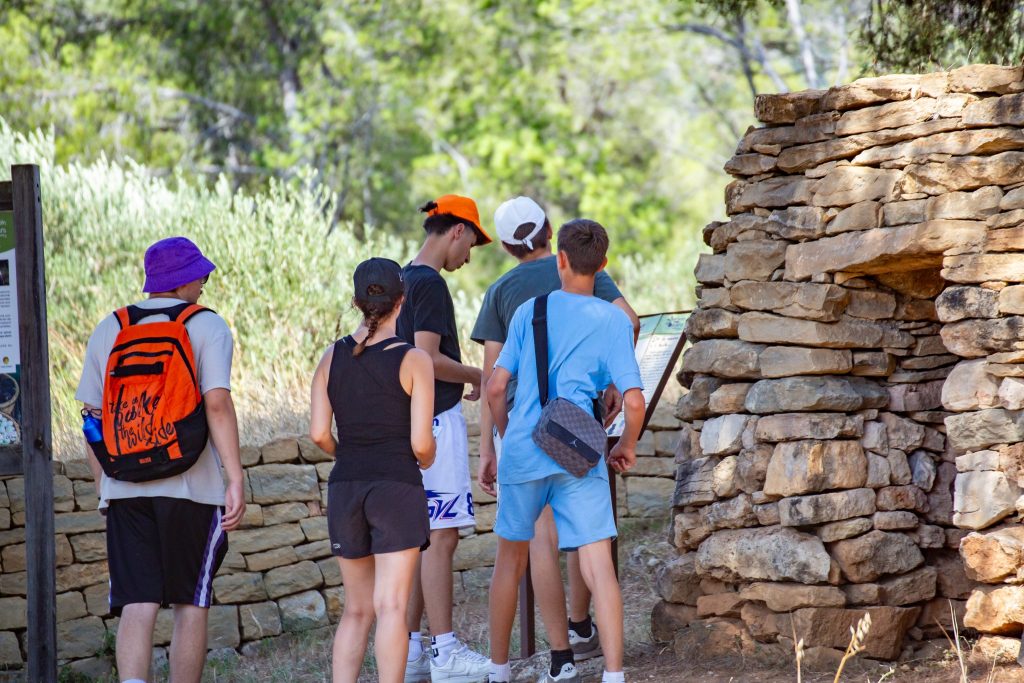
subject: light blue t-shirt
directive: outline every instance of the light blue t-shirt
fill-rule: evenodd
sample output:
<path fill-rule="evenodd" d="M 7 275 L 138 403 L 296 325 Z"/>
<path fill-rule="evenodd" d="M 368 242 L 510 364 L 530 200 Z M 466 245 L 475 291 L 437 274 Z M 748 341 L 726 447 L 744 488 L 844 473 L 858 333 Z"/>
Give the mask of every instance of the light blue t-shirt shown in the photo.
<path fill-rule="evenodd" d="M 550 398 L 558 397 L 569 400 L 588 412 L 592 411 L 592 400 L 612 382 L 624 393 L 631 388 L 643 388 L 633 346 L 633 327 L 627 315 L 614 305 L 592 296 L 579 295 L 558 290 L 549 294 L 547 316 Z M 510 324 L 508 337 L 496 364 L 519 379 L 508 427 L 502 441 L 502 454 L 498 469 L 498 484 L 513 484 L 536 480 L 567 472 L 534 443 L 531 434 L 541 414 L 532 324 L 534 299 L 529 299 L 517 309 Z M 607 479 L 607 468 L 599 464 L 586 475 Z"/>

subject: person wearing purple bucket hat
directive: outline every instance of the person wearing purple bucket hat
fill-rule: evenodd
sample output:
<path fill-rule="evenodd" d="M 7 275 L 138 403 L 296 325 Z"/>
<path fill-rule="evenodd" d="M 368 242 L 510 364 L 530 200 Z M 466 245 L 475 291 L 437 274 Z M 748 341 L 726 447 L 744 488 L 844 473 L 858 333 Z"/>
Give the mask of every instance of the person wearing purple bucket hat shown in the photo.
<path fill-rule="evenodd" d="M 173 236 L 150 245 L 144 257 L 145 280 L 142 289 L 149 297 L 102 319 L 90 337 L 76 399 L 83 403 L 85 420 L 100 416 L 112 401 L 104 401 L 108 359 L 119 350 L 114 343 L 126 329 L 148 328 L 163 329 L 172 321 L 182 322 L 193 357 L 186 359 L 196 374 L 191 380 L 202 397 L 197 412 L 204 410 L 208 437 L 197 445 L 198 459 L 181 473 L 133 482 L 108 473 L 88 447 L 101 510 L 106 517 L 111 613 L 120 617 L 116 641 L 116 660 L 121 682 L 144 683 L 150 676 L 153 631 L 160 606 L 174 608 L 174 627 L 170 649 L 171 680 L 199 683 L 206 657 L 208 612 L 212 601 L 212 581 L 227 551 L 227 532 L 238 527 L 245 509 L 236 415 L 229 387 L 234 342 L 228 324 L 213 311 L 196 305 L 215 266 L 190 239 Z M 131 375 L 138 375 L 143 366 L 134 365 Z M 179 421 L 178 440 L 184 441 Z M 161 355 L 146 351 L 135 355 Z M 163 368 L 163 362 L 146 366 Z"/>

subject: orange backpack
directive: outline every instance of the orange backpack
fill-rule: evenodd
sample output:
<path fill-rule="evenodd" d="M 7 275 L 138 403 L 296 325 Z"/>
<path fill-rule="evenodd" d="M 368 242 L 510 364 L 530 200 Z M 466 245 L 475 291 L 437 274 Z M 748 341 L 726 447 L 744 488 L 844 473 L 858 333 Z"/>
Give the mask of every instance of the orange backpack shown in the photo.
<path fill-rule="evenodd" d="M 131 305 L 114 312 L 121 328 L 108 360 L 104 385 L 102 413 L 103 440 L 90 444 L 107 476 L 123 481 L 140 482 L 169 477 L 187 471 L 198 459 L 208 442 L 208 426 L 191 344 L 185 323 L 195 315 L 211 309 L 188 303 L 161 309 L 146 309 Z M 169 321 L 137 324 L 142 318 L 161 314 L 168 315 Z"/>

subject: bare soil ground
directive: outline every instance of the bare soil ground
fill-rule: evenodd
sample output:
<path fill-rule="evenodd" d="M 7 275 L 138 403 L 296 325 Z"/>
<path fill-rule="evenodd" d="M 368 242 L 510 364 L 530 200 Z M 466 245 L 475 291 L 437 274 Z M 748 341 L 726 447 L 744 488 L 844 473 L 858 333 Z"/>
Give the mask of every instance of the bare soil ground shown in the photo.
<path fill-rule="evenodd" d="M 697 651 L 679 658 L 669 645 L 652 643 L 649 614 L 657 600 L 654 587 L 655 567 L 674 550 L 666 542 L 664 523 L 626 521 L 621 528 L 620 566 L 626 617 L 626 669 L 629 680 L 668 683 L 790 683 L 798 680 L 793 660 L 757 661 L 736 657 L 709 661 Z M 246 648 L 243 657 L 231 652 L 212 657 L 204 676 L 204 683 L 329 683 L 332 629 L 322 629 L 298 635 L 279 637 Z M 842 680 L 857 683 L 964 683 L 954 650 L 950 649 L 930 660 L 884 663 L 854 658 L 843 673 Z M 455 621 L 457 634 L 480 652 L 487 652 L 487 591 L 490 569 L 467 572 L 456 585 Z M 969 662 L 966 680 L 972 683 L 1024 683 L 1024 668 L 999 667 Z M 538 614 L 539 654 L 529 659 L 512 662 L 515 681 L 535 681 L 547 664 L 546 643 Z M 583 682 L 600 683 L 603 658 L 580 663 Z M 804 670 L 801 678 L 808 683 L 834 681 L 834 671 L 814 672 Z M 371 645 L 360 683 L 377 683 Z M 162 667 L 154 681 L 166 682 L 166 669 Z M 518 623 L 514 632 L 513 653 L 518 650 Z"/>

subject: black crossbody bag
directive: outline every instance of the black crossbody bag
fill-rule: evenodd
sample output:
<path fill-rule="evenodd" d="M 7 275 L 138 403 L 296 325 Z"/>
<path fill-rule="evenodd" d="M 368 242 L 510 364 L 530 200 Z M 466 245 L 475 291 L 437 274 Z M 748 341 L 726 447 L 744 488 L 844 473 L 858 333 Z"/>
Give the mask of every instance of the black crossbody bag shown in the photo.
<path fill-rule="evenodd" d="M 532 439 L 539 447 L 569 473 L 577 477 L 583 477 L 595 466 L 603 460 L 607 439 L 606 431 L 595 417 L 567 399 L 549 396 L 549 371 L 547 325 L 547 295 L 535 298 L 533 325 L 538 384 L 542 413 L 532 432 Z"/>

